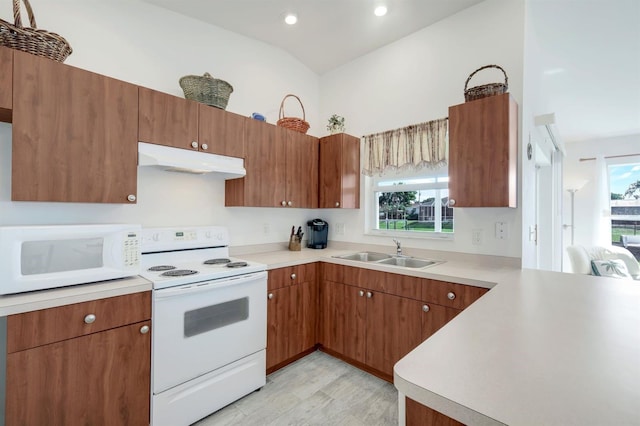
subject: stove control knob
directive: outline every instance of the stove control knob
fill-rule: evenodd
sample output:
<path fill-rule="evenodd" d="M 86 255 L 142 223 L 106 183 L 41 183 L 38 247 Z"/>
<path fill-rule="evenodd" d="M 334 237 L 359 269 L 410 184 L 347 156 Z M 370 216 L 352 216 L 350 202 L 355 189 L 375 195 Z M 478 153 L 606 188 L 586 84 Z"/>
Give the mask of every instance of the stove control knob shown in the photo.
<path fill-rule="evenodd" d="M 159 241 L 160 237 L 159 233 L 154 233 L 152 236 L 152 240 L 155 241 Z"/>
<path fill-rule="evenodd" d="M 212 234 L 211 231 L 206 231 L 205 234 L 205 238 L 209 239 L 212 238 Z"/>

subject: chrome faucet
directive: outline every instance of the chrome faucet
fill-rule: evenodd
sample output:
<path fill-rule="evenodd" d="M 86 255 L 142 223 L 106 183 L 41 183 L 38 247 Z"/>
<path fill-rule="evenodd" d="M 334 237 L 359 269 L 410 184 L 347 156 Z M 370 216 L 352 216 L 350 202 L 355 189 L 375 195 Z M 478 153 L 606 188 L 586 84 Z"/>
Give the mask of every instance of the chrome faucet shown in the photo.
<path fill-rule="evenodd" d="M 402 251 L 401 243 L 399 240 L 395 239 L 392 240 L 396 243 L 396 248 L 397 256 L 403 256 Z"/>

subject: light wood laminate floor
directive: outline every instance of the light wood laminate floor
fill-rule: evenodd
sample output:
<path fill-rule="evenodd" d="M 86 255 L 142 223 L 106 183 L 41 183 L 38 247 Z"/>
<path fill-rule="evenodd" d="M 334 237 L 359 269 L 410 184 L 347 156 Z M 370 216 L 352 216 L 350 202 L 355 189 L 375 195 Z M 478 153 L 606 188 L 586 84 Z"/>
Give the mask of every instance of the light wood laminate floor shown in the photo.
<path fill-rule="evenodd" d="M 266 385 L 258 392 L 254 392 L 196 423 L 197 426 L 252 425 L 271 425 L 276 426 L 297 425 L 346 425 L 351 426 L 368 425 L 397 425 L 397 391 L 393 385 L 324 353 L 317 351 L 267 376 Z"/>

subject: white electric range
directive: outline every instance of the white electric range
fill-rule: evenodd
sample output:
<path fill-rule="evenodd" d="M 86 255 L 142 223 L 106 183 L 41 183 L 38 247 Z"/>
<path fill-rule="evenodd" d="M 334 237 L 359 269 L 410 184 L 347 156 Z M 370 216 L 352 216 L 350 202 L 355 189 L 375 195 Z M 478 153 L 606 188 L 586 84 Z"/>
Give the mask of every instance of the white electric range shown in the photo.
<path fill-rule="evenodd" d="M 267 278 L 266 265 L 229 257 L 229 233 L 223 226 L 173 228 L 143 228 L 141 247 L 141 275 L 153 283 L 152 336 L 152 380 L 151 423 L 155 426 L 189 425 L 253 391 L 262 387 L 266 381 L 266 320 Z"/>

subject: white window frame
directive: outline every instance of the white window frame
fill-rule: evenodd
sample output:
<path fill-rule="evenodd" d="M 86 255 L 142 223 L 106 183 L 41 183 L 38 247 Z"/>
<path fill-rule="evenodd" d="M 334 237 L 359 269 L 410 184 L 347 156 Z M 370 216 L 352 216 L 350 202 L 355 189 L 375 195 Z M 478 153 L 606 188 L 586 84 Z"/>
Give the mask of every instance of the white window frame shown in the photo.
<path fill-rule="evenodd" d="M 365 209 L 365 235 L 380 236 L 403 237 L 421 239 L 454 240 L 455 230 L 455 216 L 454 219 L 454 228 L 453 232 L 434 231 L 433 232 L 377 229 L 377 225 L 379 221 L 379 207 L 376 192 L 401 192 L 425 190 L 436 190 L 439 197 L 439 190 L 448 189 L 448 182 L 439 182 L 416 184 L 405 184 L 393 186 L 380 186 L 380 182 L 387 182 L 391 180 L 401 181 L 419 178 L 433 178 L 447 176 L 449 171 L 445 168 L 435 170 L 424 170 L 421 172 L 411 172 L 389 173 L 382 176 L 371 177 L 365 179 L 366 192 Z M 435 215 L 440 219 L 437 226 L 441 228 L 441 209 L 435 209 Z"/>

